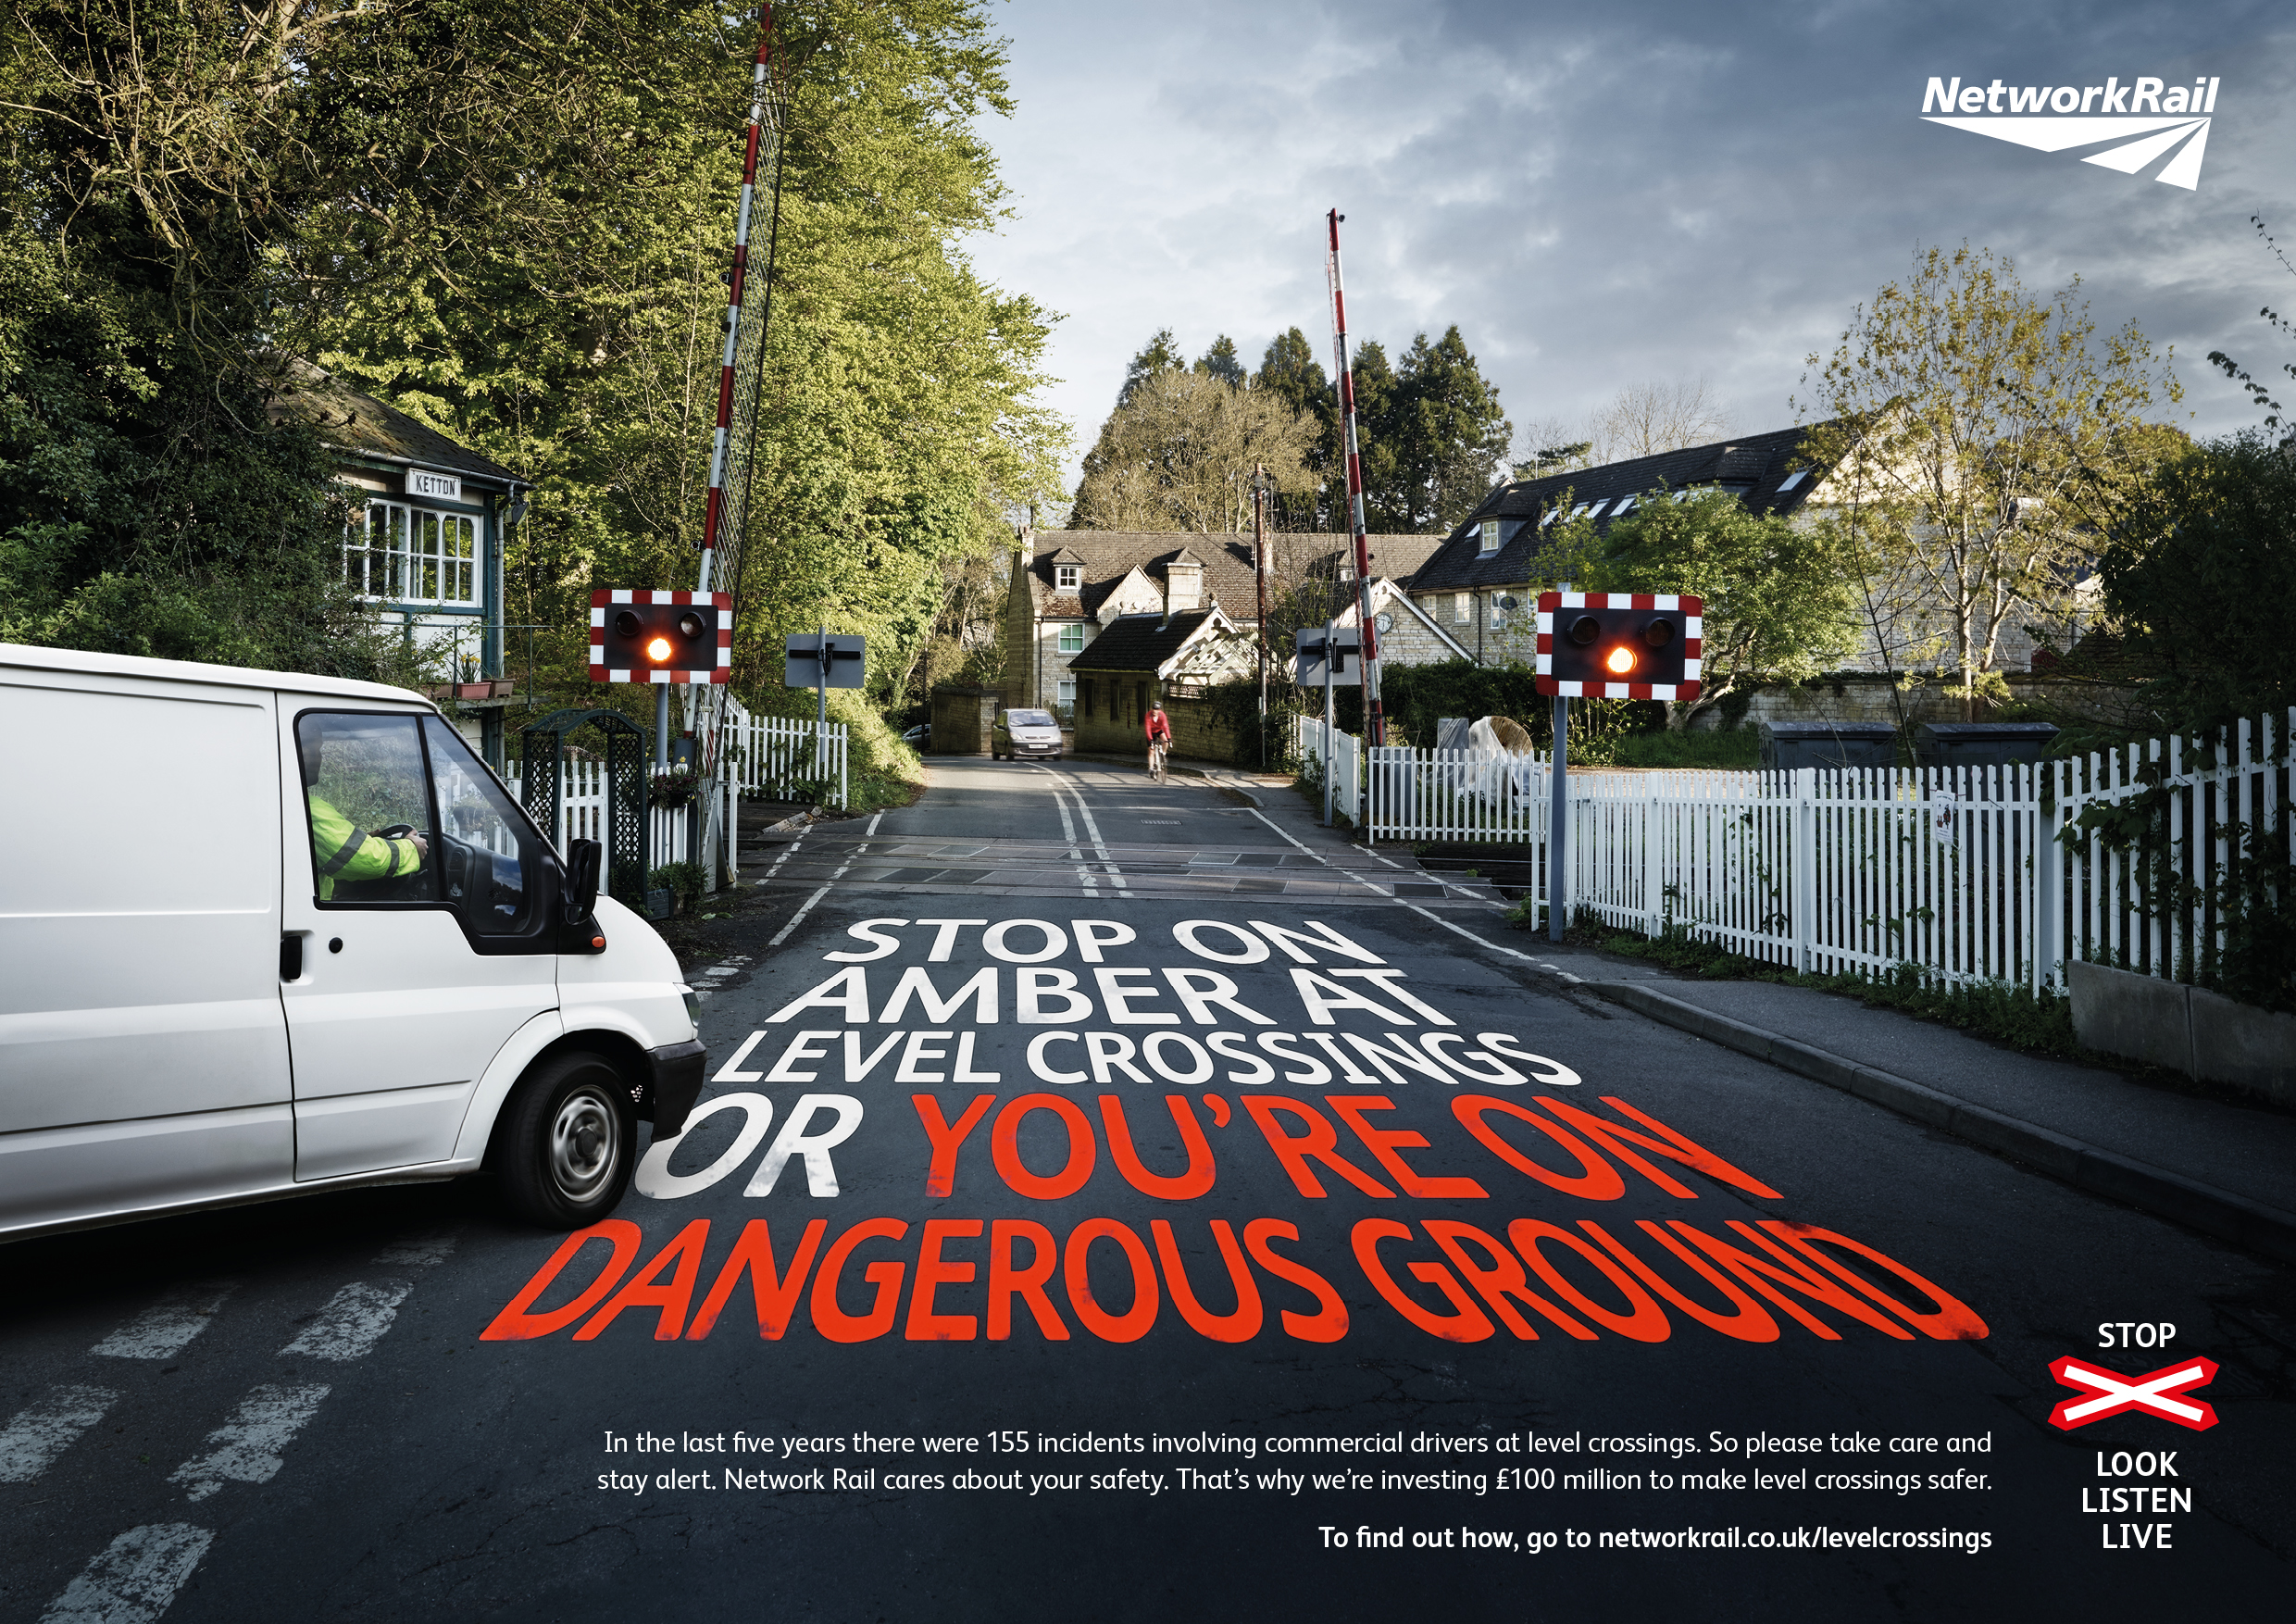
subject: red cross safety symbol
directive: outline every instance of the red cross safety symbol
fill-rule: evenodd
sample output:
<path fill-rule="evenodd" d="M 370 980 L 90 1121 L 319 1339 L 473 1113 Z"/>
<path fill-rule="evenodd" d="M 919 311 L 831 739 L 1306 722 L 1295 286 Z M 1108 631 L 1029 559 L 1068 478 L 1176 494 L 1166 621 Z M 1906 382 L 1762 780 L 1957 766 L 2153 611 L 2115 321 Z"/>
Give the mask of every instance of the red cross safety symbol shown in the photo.
<path fill-rule="evenodd" d="M 2140 1376 L 2126 1376 L 2069 1357 L 2059 1357 L 2048 1368 L 2060 1383 L 2081 1390 L 2087 1395 L 2062 1400 L 2050 1417 L 2052 1424 L 2066 1431 L 2133 1408 L 2198 1431 L 2215 1426 L 2218 1418 L 2210 1404 L 2174 1396 L 2214 1380 L 2219 1367 L 2205 1357 L 2190 1358 Z"/>

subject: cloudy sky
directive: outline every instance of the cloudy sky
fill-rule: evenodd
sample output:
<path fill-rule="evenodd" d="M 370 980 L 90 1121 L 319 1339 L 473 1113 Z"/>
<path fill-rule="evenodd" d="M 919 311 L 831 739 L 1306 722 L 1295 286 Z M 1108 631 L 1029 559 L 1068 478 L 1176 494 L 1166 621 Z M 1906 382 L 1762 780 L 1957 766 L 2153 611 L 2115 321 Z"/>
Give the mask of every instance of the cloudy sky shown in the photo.
<path fill-rule="evenodd" d="M 1856 304 L 1907 268 L 1917 246 L 1967 241 L 2012 256 L 2028 288 L 2052 291 L 2078 273 L 2101 329 L 2135 319 L 2156 343 L 2173 344 L 2196 432 L 2251 422 L 2245 396 L 2203 360 L 2216 347 L 2273 366 L 2296 356 L 2257 317 L 2259 306 L 2296 307 L 2296 280 L 2272 261 L 2248 217 L 2261 213 L 2284 243 L 2296 242 L 2296 20 L 2282 4 L 1928 4 L 1886 0 L 1566 6 L 1444 0 L 1404 6 L 1364 0 L 1005 0 L 992 15 L 1010 41 L 1017 117 L 987 121 L 1017 212 L 1004 232 L 970 244 L 982 273 L 1059 311 L 1049 402 L 1077 426 L 1070 473 L 1111 406 L 1127 360 L 1156 328 L 1169 325 L 1192 356 L 1226 331 L 1254 364 L 1272 335 L 1296 324 L 1328 355 L 1323 211 L 1340 206 L 1353 335 L 1400 345 L 1456 322 L 1516 423 L 1581 417 L 1629 381 L 1707 376 L 1737 432 L 1787 426 L 1806 353 L 1835 343 Z M 1928 76 L 2017 85 L 2222 78 L 2197 191 L 2128 174 L 1920 120 Z"/>

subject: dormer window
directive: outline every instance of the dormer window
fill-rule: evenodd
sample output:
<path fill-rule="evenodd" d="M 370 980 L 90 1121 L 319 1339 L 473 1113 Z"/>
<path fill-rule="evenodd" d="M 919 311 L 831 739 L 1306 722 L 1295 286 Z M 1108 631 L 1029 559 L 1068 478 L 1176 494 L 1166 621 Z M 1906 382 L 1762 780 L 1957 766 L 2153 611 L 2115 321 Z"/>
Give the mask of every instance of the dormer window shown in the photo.
<path fill-rule="evenodd" d="M 1071 593 L 1080 590 L 1081 565 L 1077 564 L 1057 564 L 1054 568 L 1056 591 Z"/>
<path fill-rule="evenodd" d="M 1501 528 L 1499 520 L 1495 518 L 1483 520 L 1479 528 L 1479 556 L 1487 556 L 1499 551 L 1501 546 Z"/>

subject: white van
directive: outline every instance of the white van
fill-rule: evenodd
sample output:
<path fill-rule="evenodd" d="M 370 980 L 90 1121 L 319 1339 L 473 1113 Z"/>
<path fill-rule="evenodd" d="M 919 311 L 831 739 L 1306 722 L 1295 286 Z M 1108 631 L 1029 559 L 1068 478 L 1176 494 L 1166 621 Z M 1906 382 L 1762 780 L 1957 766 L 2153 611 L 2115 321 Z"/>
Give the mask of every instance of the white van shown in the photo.
<path fill-rule="evenodd" d="M 663 1138 L 679 1131 L 701 1087 L 705 1056 L 675 957 L 648 924 L 597 891 L 600 847 L 575 841 L 563 862 L 433 705 L 405 690 L 356 681 L 0 643 L 0 739 L 17 755 L 0 782 L 0 1239 L 329 1189 L 493 1171 L 518 1212 L 569 1229 L 603 1217 L 621 1200 L 637 1156 L 636 1121 Z"/>

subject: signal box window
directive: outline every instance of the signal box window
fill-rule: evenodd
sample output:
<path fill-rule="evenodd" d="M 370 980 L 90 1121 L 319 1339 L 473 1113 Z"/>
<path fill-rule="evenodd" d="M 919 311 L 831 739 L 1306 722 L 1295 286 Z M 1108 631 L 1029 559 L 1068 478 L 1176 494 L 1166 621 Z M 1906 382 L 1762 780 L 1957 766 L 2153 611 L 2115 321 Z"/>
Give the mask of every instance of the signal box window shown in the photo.
<path fill-rule="evenodd" d="M 479 601 L 477 520 L 469 516 L 436 513 L 385 501 L 368 504 L 363 523 L 354 523 L 345 544 L 345 580 L 357 595 L 392 602 L 475 606 Z"/>
<path fill-rule="evenodd" d="M 297 729 L 312 857 L 314 893 L 319 903 L 385 905 L 436 903 L 439 899 L 434 855 L 439 847 L 431 819 L 418 717 L 313 713 L 298 718 Z"/>

